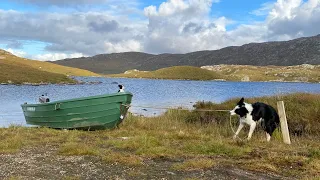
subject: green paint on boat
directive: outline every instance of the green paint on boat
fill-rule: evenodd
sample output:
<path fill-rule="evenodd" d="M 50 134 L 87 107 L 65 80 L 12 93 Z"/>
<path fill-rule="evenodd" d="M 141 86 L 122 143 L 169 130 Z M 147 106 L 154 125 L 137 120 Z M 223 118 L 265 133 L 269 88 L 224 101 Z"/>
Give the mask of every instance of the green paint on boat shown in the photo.
<path fill-rule="evenodd" d="M 121 93 L 117 93 L 71 99 L 39 104 L 23 104 L 21 105 L 27 124 L 62 129 L 88 129 L 92 130 L 101 129 L 108 129 L 113 128 L 119 125 L 123 120 L 126 115 L 127 111 L 132 99 L 133 95 L 129 92 L 125 92 Z"/>

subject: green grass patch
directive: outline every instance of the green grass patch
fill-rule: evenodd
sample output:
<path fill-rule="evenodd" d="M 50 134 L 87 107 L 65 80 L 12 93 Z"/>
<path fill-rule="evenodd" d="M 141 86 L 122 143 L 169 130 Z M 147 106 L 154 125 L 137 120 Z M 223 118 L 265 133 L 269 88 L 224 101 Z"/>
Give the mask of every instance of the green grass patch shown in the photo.
<path fill-rule="evenodd" d="M 311 171 L 309 175 L 305 175 L 308 177 L 313 177 L 313 178 L 315 177 L 311 175 L 315 174 L 318 179 L 320 178 L 320 159 L 315 159 L 313 160 L 308 164 L 306 168 Z"/>
<path fill-rule="evenodd" d="M 125 152 L 115 152 L 111 150 L 109 150 L 105 152 L 102 158 L 105 161 L 109 163 L 115 163 L 132 166 L 139 166 L 143 164 L 142 158 L 136 155 L 127 153 Z"/>
<path fill-rule="evenodd" d="M 320 159 L 320 148 L 312 148 L 310 149 L 309 150 L 309 155 L 311 158 L 315 158 Z"/>
<path fill-rule="evenodd" d="M 82 143 L 73 142 L 69 142 L 60 146 L 59 153 L 63 155 L 78 155 L 76 156 L 83 155 L 97 155 L 98 153 L 96 147 L 92 146 Z"/>
<path fill-rule="evenodd" d="M 15 135 L 4 138 L 0 140 L 0 153 L 14 153 L 18 151 L 22 146 L 23 148 L 23 140 L 19 135 L 13 136 Z"/>
<path fill-rule="evenodd" d="M 21 180 L 24 179 L 18 176 L 11 176 L 8 178 L 5 179 L 8 180 Z"/>

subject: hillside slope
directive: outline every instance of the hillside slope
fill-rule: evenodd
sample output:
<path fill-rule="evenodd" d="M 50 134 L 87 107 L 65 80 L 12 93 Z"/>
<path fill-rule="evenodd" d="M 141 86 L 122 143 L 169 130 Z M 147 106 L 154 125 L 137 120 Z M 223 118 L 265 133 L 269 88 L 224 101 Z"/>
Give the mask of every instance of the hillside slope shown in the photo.
<path fill-rule="evenodd" d="M 66 66 L 75 67 L 89 70 L 93 72 L 107 74 L 122 73 L 127 70 L 134 69 L 150 71 L 173 66 L 195 66 L 197 67 L 209 65 L 228 64 L 263 66 L 269 65 L 284 66 L 288 66 L 306 64 L 311 64 L 316 65 L 320 64 L 320 35 L 317 36 L 301 38 L 288 41 L 257 43 L 252 43 L 239 46 L 233 46 L 211 51 L 201 51 L 183 54 L 163 54 L 155 55 L 138 52 L 132 52 L 105 54 L 98 55 L 91 57 L 87 57 L 68 59 L 51 62 L 57 64 Z"/>
<path fill-rule="evenodd" d="M 79 68 L 88 70 L 93 72 L 105 74 L 121 73 L 129 69 L 138 69 L 142 70 L 142 69 L 146 70 L 150 68 L 145 69 L 141 67 L 144 61 L 146 61 L 150 58 L 157 56 L 155 55 L 138 52 L 125 52 L 123 53 L 101 54 L 90 57 L 86 57 L 74 58 L 56 61 L 49 61 L 52 63 L 61 65 L 66 66 Z"/>
<path fill-rule="evenodd" d="M 88 71 L 75 68 L 67 67 L 46 62 L 31 60 L 26 59 L 15 56 L 10 53 L 0 49 L 0 83 L 11 83 L 15 84 L 24 83 L 72 83 L 75 81 L 67 77 L 67 75 L 78 76 L 99 76 L 98 74 L 94 73 Z"/>

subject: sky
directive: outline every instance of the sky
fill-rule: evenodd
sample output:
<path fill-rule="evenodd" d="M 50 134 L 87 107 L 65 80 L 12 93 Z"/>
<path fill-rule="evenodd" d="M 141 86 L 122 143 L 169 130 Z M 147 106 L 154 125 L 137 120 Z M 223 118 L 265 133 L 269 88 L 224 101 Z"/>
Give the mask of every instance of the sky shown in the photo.
<path fill-rule="evenodd" d="M 92 56 L 97 54 L 136 51 L 154 54 L 167 53 L 185 53 L 204 50 L 214 50 L 229 46 L 237 46 L 253 42 L 281 41 L 320 34 L 320 0 L 181 0 L 45 0 L 0 0 L 0 48 L 8 51 L 18 56 L 39 60 L 55 60 L 86 56 Z"/>

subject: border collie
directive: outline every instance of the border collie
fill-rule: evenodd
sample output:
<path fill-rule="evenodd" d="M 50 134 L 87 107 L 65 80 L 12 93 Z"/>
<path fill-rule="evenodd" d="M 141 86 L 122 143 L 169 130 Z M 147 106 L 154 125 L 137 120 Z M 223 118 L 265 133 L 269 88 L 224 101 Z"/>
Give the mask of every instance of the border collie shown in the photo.
<path fill-rule="evenodd" d="M 257 122 L 261 122 L 263 128 L 266 133 L 267 142 L 268 141 L 270 141 L 272 134 L 279 124 L 279 116 L 276 111 L 272 106 L 259 102 L 257 102 L 253 104 L 249 104 L 244 102 L 244 98 L 240 98 L 242 99 L 238 102 L 236 107 L 232 110 L 230 112 L 231 115 L 236 115 L 236 114 L 240 116 L 240 123 L 238 128 L 234 136 L 233 135 L 234 140 L 238 135 L 241 130 L 244 126 L 246 124 L 250 126 L 250 129 L 248 135 L 247 140 L 250 140 L 255 129 Z"/>
<path fill-rule="evenodd" d="M 124 86 L 122 85 L 118 85 L 119 89 L 118 92 L 124 92 Z"/>

